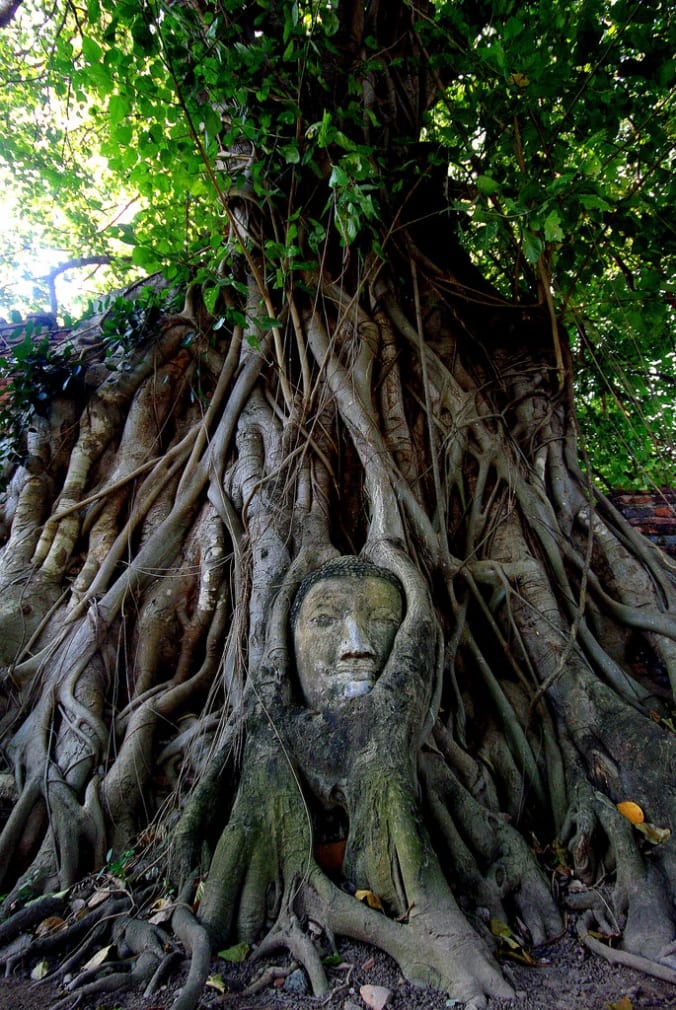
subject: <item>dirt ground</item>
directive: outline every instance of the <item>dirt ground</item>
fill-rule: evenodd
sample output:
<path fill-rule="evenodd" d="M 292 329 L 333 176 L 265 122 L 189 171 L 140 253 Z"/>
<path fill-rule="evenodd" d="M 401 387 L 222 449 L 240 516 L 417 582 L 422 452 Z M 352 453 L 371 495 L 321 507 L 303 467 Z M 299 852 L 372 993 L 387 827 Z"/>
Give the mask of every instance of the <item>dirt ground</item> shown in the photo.
<path fill-rule="evenodd" d="M 394 961 L 362 944 L 343 942 L 338 947 L 342 962 L 328 970 L 332 989 L 327 997 L 318 1000 L 307 994 L 304 972 L 289 973 L 290 962 L 282 956 L 275 964 L 283 973 L 273 982 L 271 970 L 258 992 L 248 993 L 243 991 L 263 970 L 272 968 L 272 963 L 235 966 L 214 960 L 213 974 L 224 983 L 224 993 L 212 988 L 206 989 L 199 1005 L 202 1010 L 317 1010 L 320 1006 L 333 1010 L 366 1010 L 369 993 L 363 986 L 384 987 L 390 993 L 385 1010 L 461 1010 L 461 1005 L 439 991 L 414 987 L 403 980 Z M 514 961 L 505 961 L 504 970 L 517 993 L 514 1002 L 492 1001 L 489 1010 L 676 1010 L 676 987 L 625 968 L 610 965 L 604 960 L 592 955 L 572 936 L 565 936 L 553 944 L 537 951 L 538 967 L 527 967 Z M 60 1005 L 65 1010 L 169 1010 L 185 973 L 180 971 L 150 998 L 137 991 L 103 994 L 79 999 L 73 994 Z M 39 983 L 15 977 L 0 979 L 0 1009 L 5 1010 L 49 1010 L 67 994 L 47 978 Z"/>

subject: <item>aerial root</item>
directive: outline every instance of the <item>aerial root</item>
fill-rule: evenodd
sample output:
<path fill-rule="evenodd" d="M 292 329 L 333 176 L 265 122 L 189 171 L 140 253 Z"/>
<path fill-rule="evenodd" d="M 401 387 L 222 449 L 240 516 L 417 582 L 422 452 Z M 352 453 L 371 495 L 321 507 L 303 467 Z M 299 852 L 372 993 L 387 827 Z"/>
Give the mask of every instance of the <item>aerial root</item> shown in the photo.
<path fill-rule="evenodd" d="M 156 993 L 164 981 L 180 962 L 184 961 L 184 955 L 182 951 L 175 949 L 168 952 L 158 966 L 146 987 L 143 993 L 144 998 L 148 998 Z"/>
<path fill-rule="evenodd" d="M 82 999 L 88 996 L 104 993 L 117 992 L 132 985 L 130 973 L 118 971 L 81 986 L 75 991 L 53 1004 L 52 1010 L 70 1010 L 73 1006 L 73 996 L 77 1001 L 75 1006 L 79 1005 Z"/>
<path fill-rule="evenodd" d="M 655 960 L 674 939 L 673 878 L 661 859 L 668 854 L 657 846 L 649 857 L 642 853 L 634 827 L 605 796 L 597 793 L 597 807 L 599 819 L 610 842 L 615 861 L 616 882 L 613 892 L 613 901 L 623 932 L 623 946 L 632 953 L 650 962 Z"/>

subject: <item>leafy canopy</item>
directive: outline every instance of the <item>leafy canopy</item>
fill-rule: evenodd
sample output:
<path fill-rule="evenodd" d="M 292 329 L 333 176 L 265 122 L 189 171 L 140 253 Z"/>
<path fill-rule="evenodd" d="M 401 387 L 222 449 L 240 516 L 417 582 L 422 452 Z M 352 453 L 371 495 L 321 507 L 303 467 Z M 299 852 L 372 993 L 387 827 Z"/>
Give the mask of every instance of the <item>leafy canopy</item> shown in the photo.
<path fill-rule="evenodd" d="M 336 0 L 204 3 L 90 0 L 83 5 L 26 0 L 0 36 L 0 175 L 13 216 L 0 253 L 0 303 L 6 309 L 27 307 L 16 284 L 18 267 L 37 276 L 31 308 L 46 308 L 44 247 L 61 258 L 109 258 L 110 266 L 97 269 L 99 287 L 121 284 L 135 275 L 162 270 L 172 282 L 214 279 L 224 248 L 227 196 L 246 179 L 247 195 L 275 207 L 279 228 L 265 240 L 266 284 L 282 293 L 305 256 L 318 254 L 328 237 L 387 256 L 387 220 L 380 202 L 380 180 L 396 159 L 381 108 L 364 106 L 365 82 L 378 73 L 385 56 L 369 38 L 352 81 L 338 89 L 330 65 L 346 40 L 340 35 Z M 449 167 L 449 195 L 462 240 L 477 265 L 504 297 L 524 305 L 549 302 L 573 342 L 579 409 L 586 445 L 598 476 L 611 485 L 676 484 L 674 393 L 676 363 L 674 340 L 673 129 L 675 60 L 670 42 L 671 6 L 662 0 L 551 0 L 539 2 L 437 2 L 419 5 L 417 31 L 434 93 L 422 135 L 407 137 L 436 144 Z M 325 183 L 330 197 L 309 208 L 293 200 L 315 180 Z M 246 177 L 230 155 L 235 147 L 246 164 Z M 399 123 L 398 143 L 407 138 L 405 124 Z"/>

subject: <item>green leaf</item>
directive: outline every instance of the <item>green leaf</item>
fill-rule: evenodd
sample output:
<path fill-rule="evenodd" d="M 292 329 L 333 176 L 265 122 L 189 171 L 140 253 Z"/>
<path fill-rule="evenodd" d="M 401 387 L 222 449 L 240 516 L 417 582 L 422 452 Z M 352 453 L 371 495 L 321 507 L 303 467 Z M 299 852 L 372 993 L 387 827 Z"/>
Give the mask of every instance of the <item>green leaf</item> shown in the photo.
<path fill-rule="evenodd" d="M 336 966 L 340 965 L 343 961 L 341 955 L 337 953 L 332 953 L 334 954 L 327 955 L 322 958 L 322 964 L 329 966 Z"/>
<path fill-rule="evenodd" d="M 129 105 L 127 100 L 121 95 L 111 95 L 108 105 L 108 113 L 110 120 L 113 125 L 121 122 L 129 113 Z"/>
<path fill-rule="evenodd" d="M 331 113 L 327 110 L 325 110 L 322 117 L 317 138 L 318 144 L 322 147 L 326 147 L 331 139 L 332 129 L 331 125 L 332 119 Z"/>
<path fill-rule="evenodd" d="M 145 268 L 151 273 L 157 266 L 157 258 L 153 251 L 143 246 L 137 245 L 133 248 L 131 259 L 133 264 Z"/>
<path fill-rule="evenodd" d="M 542 239 L 530 232 L 526 232 L 523 237 L 523 252 L 526 259 L 529 263 L 534 264 L 538 261 L 544 250 L 544 244 Z"/>
<path fill-rule="evenodd" d="M 301 156 L 299 147 L 295 144 L 290 144 L 281 148 L 282 155 L 288 164 L 299 164 Z"/>
<path fill-rule="evenodd" d="M 524 26 L 521 20 L 516 17 L 510 17 L 506 22 L 503 28 L 503 33 L 505 40 L 508 40 L 514 38 L 524 30 Z"/>
<path fill-rule="evenodd" d="M 102 49 L 95 40 L 88 36 L 84 36 L 82 42 L 82 52 L 86 59 L 91 63 L 99 63 L 102 57 Z"/>
<path fill-rule="evenodd" d="M 281 328 L 283 324 L 280 320 L 266 315 L 257 318 L 254 321 L 257 327 L 264 330 L 270 329 Z"/>
<path fill-rule="evenodd" d="M 349 177 L 343 168 L 339 165 L 334 165 L 332 169 L 328 184 L 332 188 L 347 186 L 350 181 Z"/>
<path fill-rule="evenodd" d="M 578 198 L 581 204 L 585 209 L 590 210 L 598 209 L 599 210 L 606 211 L 611 210 L 611 206 L 606 200 L 599 196 L 594 194 L 580 194 Z"/>
<path fill-rule="evenodd" d="M 544 236 L 546 242 L 562 242 L 564 238 L 564 234 L 561 227 L 561 219 L 558 211 L 552 210 L 545 219 L 544 224 Z"/>
<path fill-rule="evenodd" d="M 218 952 L 217 956 L 226 961 L 234 963 L 239 963 L 245 961 L 249 953 L 250 949 L 249 945 L 243 942 Z"/>
<path fill-rule="evenodd" d="M 215 989 L 222 995 L 226 994 L 227 988 L 224 980 L 220 974 L 210 974 L 205 983 L 207 987 Z"/>
<path fill-rule="evenodd" d="M 335 143 L 347 151 L 356 151 L 356 144 L 344 133 L 337 129 L 332 139 L 334 143 Z"/>
<path fill-rule="evenodd" d="M 478 175 L 476 182 L 477 188 L 482 195 L 491 195 L 499 191 L 500 187 L 498 183 L 494 179 L 487 175 Z"/>
<path fill-rule="evenodd" d="M 131 124 L 126 121 L 122 121 L 115 124 L 111 129 L 111 136 L 114 140 L 116 144 L 124 147 L 128 145 L 132 138 L 133 132 Z M 136 160 L 136 155 L 134 151 L 132 165 Z"/>
<path fill-rule="evenodd" d="M 331 37 L 337 33 L 340 27 L 340 20 L 334 11 L 328 8 L 327 8 L 322 11 L 321 20 L 322 18 L 322 26 L 327 36 Z"/>
<path fill-rule="evenodd" d="M 213 314 L 219 294 L 219 288 L 216 286 L 212 286 L 202 290 L 202 294 L 205 306 L 210 314 Z"/>

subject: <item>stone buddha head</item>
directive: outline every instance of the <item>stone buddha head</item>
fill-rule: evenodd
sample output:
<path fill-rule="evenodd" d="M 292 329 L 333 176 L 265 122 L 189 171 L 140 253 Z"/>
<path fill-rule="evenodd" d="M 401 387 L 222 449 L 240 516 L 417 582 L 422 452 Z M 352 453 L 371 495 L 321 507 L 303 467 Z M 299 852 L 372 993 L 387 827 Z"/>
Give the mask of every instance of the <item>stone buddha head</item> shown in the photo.
<path fill-rule="evenodd" d="M 401 584 L 393 573 L 359 557 L 345 556 L 332 560 L 305 578 L 298 589 L 291 611 L 291 621 L 297 673 L 307 707 L 321 711 L 370 692 L 385 665 L 404 614 L 404 597 Z"/>

